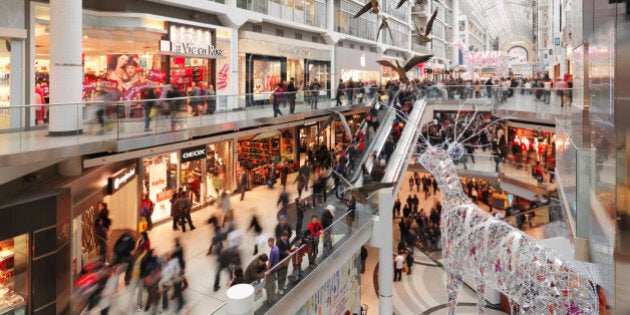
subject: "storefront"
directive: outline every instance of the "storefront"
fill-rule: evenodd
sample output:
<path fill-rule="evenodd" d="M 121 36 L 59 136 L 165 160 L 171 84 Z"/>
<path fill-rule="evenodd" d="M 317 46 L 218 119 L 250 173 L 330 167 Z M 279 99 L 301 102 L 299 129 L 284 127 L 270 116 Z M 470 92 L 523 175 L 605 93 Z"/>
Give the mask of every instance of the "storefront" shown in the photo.
<path fill-rule="evenodd" d="M 277 84 L 295 78 L 295 85 L 298 90 L 303 90 L 309 82 L 317 79 L 321 87 L 320 96 L 329 95 L 328 91 L 331 87 L 331 51 L 329 45 L 289 40 L 273 36 L 243 31 L 239 33 L 239 61 L 240 65 L 239 82 L 239 94 L 248 93 L 247 106 L 268 102 L 269 96 L 275 89 Z M 302 96 L 299 92 L 297 102 L 302 100 Z"/>
<path fill-rule="evenodd" d="M 25 314 L 28 294 L 27 274 L 28 262 L 28 234 L 24 234 L 6 239 L 0 241 L 0 314 Z"/>
<path fill-rule="evenodd" d="M 57 189 L 41 193 L 32 193 L 27 196 L 13 200 L 6 200 L 0 208 L 0 314 L 46 314 L 65 313 L 69 306 L 70 279 L 70 218 L 71 198 L 69 189 Z"/>
<path fill-rule="evenodd" d="M 529 159 L 533 157 L 536 161 L 543 162 L 545 161 L 545 155 L 550 154 L 555 157 L 555 151 L 554 147 L 556 139 L 555 134 L 555 128 L 550 126 L 529 124 L 511 121 L 508 124 L 508 143 L 511 149 L 515 145 L 519 145 L 521 149 L 520 161 L 514 161 L 517 162 L 523 162 L 532 163 L 536 162 Z M 531 155 L 527 153 L 531 151 Z"/>
<path fill-rule="evenodd" d="M 83 17 L 83 68 L 84 72 L 83 93 L 83 100 L 103 99 L 104 93 L 116 100 L 138 100 L 146 97 L 146 88 L 154 88 L 163 89 L 165 84 L 174 84 L 184 93 L 188 92 L 194 84 L 203 89 L 214 86 L 217 93 L 228 88 L 229 77 L 230 29 L 211 25 L 203 26 L 182 24 L 163 19 L 130 14 L 108 14 L 84 10 Z M 50 8 L 43 4 L 38 4 L 34 6 L 35 60 L 35 82 L 38 86 L 45 87 L 49 85 L 50 55 L 49 40 Z M 143 115 L 138 104 L 138 111 L 128 110 L 127 115 Z M 47 93 L 45 89 L 42 93 L 45 97 Z"/>
<path fill-rule="evenodd" d="M 376 61 L 381 59 L 381 55 L 377 54 L 375 49 L 371 47 L 362 47 L 365 49 L 356 49 L 351 47 L 360 46 L 357 44 L 352 44 L 344 41 L 341 47 L 340 45 L 335 46 L 335 73 L 345 82 L 351 79 L 355 82 L 381 82 L 381 75 L 382 67 Z"/>
<path fill-rule="evenodd" d="M 142 163 L 144 168 L 143 189 L 143 194 L 148 194 L 150 200 L 154 201 L 154 210 L 151 218 L 154 223 L 165 219 L 170 218 L 171 205 L 170 200 L 177 189 L 178 185 L 179 159 L 179 152 L 171 152 L 157 155 L 151 157 L 143 158 Z"/>
<path fill-rule="evenodd" d="M 257 185 L 264 184 L 265 180 L 268 175 L 268 169 L 270 165 L 278 166 L 284 160 L 289 167 L 290 172 L 296 171 L 297 167 L 298 156 L 296 140 L 296 128 L 290 128 L 263 132 L 255 135 L 242 138 L 238 140 L 238 158 L 239 166 L 247 170 L 250 179 L 250 183 Z"/>
<path fill-rule="evenodd" d="M 215 200 L 223 189 L 228 190 L 233 189 L 234 185 L 233 175 L 232 141 L 225 141 L 217 143 L 186 148 L 176 152 L 165 153 L 143 159 L 144 173 L 143 190 L 155 204 L 152 219 L 153 223 L 170 217 L 171 204 L 170 200 L 175 192 L 181 187 L 192 202 L 193 210 L 198 209 Z"/>
<path fill-rule="evenodd" d="M 135 205 L 140 198 L 138 194 L 138 180 L 136 164 L 134 163 L 119 170 L 108 178 L 107 185 L 107 194 L 102 201 L 107 203 L 112 223 L 109 230 L 119 229 L 124 230 L 128 229 L 133 230 L 137 230 L 138 215 L 138 211 L 133 211 L 134 207 L 129 205 Z"/>

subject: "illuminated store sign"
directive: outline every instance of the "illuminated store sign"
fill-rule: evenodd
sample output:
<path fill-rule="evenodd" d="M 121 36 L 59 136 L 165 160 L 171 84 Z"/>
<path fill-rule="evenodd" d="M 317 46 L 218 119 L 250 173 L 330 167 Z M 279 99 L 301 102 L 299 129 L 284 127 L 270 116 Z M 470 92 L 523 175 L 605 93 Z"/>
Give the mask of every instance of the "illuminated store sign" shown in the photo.
<path fill-rule="evenodd" d="M 189 148 L 182 150 L 181 151 L 181 161 L 182 163 L 191 161 L 204 158 L 206 157 L 206 147 L 207 146 L 204 145 L 200 146 Z"/>
<path fill-rule="evenodd" d="M 171 25 L 169 28 L 169 35 L 170 41 L 161 41 L 160 46 L 160 51 L 190 56 L 206 58 L 211 58 L 224 57 L 228 54 L 224 50 L 216 48 L 213 44 L 213 35 L 211 30 L 203 29 L 180 25 Z"/>
<path fill-rule="evenodd" d="M 136 169 L 135 165 L 130 168 L 126 168 L 119 171 L 110 177 L 108 179 L 107 193 L 111 195 L 119 190 L 132 180 L 136 173 Z"/>

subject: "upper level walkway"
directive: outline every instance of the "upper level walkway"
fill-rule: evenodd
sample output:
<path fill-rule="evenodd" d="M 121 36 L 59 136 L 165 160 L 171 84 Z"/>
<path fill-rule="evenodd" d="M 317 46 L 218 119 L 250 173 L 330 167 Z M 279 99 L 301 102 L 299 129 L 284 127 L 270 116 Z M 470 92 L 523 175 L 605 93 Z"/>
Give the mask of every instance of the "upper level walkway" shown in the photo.
<path fill-rule="evenodd" d="M 360 104 L 348 105 L 345 96 L 341 107 L 335 107 L 337 101 L 321 96 L 315 109 L 311 99 L 298 98 L 293 114 L 289 113 L 291 105 L 280 104 L 279 109 L 283 115 L 274 119 L 272 106 L 267 101 L 260 105 L 251 106 L 237 105 L 231 109 L 221 109 L 210 114 L 195 115 L 196 108 L 189 106 L 191 99 L 187 97 L 170 100 L 161 99 L 158 103 L 159 108 L 149 122 L 149 128 L 145 128 L 146 118 L 144 101 L 122 102 L 93 102 L 74 104 L 10 106 L 2 110 L 15 122 L 11 128 L 0 129 L 0 164 L 6 166 L 20 165 L 39 161 L 105 152 L 122 152 L 233 132 L 249 128 L 267 126 L 325 116 L 332 107 L 349 114 L 355 109 L 367 105 L 367 98 Z M 515 89 L 511 97 L 501 88 L 493 88 L 489 94 L 482 93 L 475 96 L 471 86 L 459 87 L 455 86 L 443 87 L 436 85 L 423 90 L 422 95 L 428 100 L 428 108 L 448 108 L 454 110 L 469 105 L 476 109 L 491 110 L 497 115 L 510 118 L 517 118 L 554 124 L 556 116 L 567 113 L 569 100 L 561 107 L 561 98 L 555 91 L 550 91 L 549 102 L 535 96 L 535 90 Z M 49 136 L 48 125 L 28 127 L 21 123 L 27 112 L 34 116 L 37 111 L 47 111 L 50 106 L 72 107 L 82 119 L 82 132 L 77 135 L 63 136 Z M 233 95 L 211 100 L 216 103 L 229 104 L 244 104 L 244 95 Z M 166 109 L 177 101 L 181 103 L 181 111 L 168 113 Z M 200 103 L 209 103 L 209 98 Z M 34 151 L 42 154 L 33 155 Z"/>

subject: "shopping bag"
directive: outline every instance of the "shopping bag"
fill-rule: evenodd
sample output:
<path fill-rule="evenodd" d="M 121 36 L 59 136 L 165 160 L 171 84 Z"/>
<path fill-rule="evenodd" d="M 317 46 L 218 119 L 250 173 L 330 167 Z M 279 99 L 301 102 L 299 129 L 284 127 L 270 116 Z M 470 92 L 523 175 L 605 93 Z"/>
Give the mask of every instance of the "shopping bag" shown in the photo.
<path fill-rule="evenodd" d="M 149 114 L 150 119 L 151 118 L 153 118 L 157 115 L 157 111 L 156 107 L 151 107 Z"/>

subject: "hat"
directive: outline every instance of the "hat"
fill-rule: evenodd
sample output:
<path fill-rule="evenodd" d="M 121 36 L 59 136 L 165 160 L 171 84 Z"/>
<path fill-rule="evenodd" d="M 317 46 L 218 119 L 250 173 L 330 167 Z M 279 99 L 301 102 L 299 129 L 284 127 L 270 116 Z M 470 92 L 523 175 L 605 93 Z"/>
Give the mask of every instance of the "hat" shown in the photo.
<path fill-rule="evenodd" d="M 279 218 L 279 220 L 286 220 L 286 215 L 280 215 Z"/>

